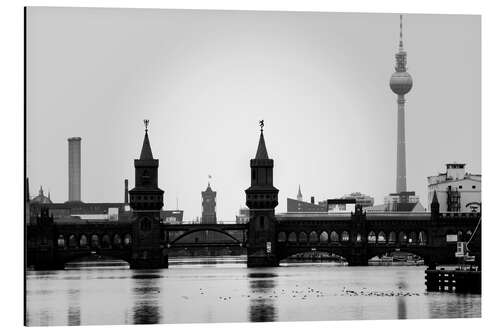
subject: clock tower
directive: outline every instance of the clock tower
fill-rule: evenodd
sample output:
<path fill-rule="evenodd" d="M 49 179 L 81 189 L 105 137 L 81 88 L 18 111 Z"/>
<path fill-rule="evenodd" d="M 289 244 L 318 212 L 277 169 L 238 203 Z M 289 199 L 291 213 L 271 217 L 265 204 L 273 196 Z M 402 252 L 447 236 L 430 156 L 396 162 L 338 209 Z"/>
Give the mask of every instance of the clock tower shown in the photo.
<path fill-rule="evenodd" d="M 202 212 L 201 223 L 206 224 L 217 224 L 216 211 L 216 192 L 211 189 L 210 183 L 208 183 L 207 189 L 201 193 L 202 197 Z"/>

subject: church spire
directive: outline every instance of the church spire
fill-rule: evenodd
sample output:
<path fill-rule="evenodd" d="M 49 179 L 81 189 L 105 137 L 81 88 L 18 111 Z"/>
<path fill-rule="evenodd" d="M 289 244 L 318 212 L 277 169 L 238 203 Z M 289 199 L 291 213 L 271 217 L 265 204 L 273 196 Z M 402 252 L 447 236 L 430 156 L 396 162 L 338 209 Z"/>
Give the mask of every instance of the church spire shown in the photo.
<path fill-rule="evenodd" d="M 264 120 L 258 121 L 261 128 L 261 132 L 259 142 L 255 159 L 269 159 L 267 151 L 263 134 Z"/>
<path fill-rule="evenodd" d="M 299 183 L 299 187 L 297 196 L 297 200 L 301 201 L 303 200 L 303 196 L 302 196 L 300 184 Z"/>
<path fill-rule="evenodd" d="M 145 128 L 145 135 L 141 152 L 140 159 L 143 160 L 152 160 L 153 158 L 152 152 L 149 140 L 148 133 L 148 128 L 149 120 L 144 120 Z"/>

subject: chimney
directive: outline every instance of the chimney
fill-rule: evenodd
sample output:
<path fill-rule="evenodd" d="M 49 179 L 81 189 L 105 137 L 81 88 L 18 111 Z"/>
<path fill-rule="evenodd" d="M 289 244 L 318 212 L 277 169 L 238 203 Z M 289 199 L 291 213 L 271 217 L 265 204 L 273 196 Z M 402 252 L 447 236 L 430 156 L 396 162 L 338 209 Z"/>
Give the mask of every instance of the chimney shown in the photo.
<path fill-rule="evenodd" d="M 73 137 L 68 139 L 68 143 L 69 173 L 68 175 L 69 191 L 68 201 L 81 201 L 81 137 Z"/>
<path fill-rule="evenodd" d="M 125 187 L 124 192 L 124 203 L 127 204 L 129 203 L 129 199 L 128 186 L 128 179 L 125 179 L 124 183 Z"/>
<path fill-rule="evenodd" d="M 311 204 L 315 204 L 315 197 L 313 196 L 311 196 Z"/>

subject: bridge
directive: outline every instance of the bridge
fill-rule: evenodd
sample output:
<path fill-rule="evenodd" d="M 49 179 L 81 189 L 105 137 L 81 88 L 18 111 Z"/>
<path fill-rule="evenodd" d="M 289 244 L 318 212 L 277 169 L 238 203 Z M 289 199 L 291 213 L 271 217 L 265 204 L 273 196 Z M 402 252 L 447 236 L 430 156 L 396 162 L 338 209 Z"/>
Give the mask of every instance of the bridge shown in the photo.
<path fill-rule="evenodd" d="M 165 224 L 160 221 L 160 212 L 163 206 L 163 190 L 158 188 L 157 180 L 159 160 L 153 158 L 146 129 L 140 158 L 134 161 L 136 176 L 136 187 L 129 191 L 131 213 L 123 216 L 117 221 L 83 221 L 59 222 L 50 212 L 50 205 L 40 205 L 35 223 L 26 223 L 26 264 L 37 269 L 62 269 L 67 262 L 94 255 L 119 259 L 129 262 L 131 268 L 167 268 L 169 252 L 181 248 L 226 248 L 235 247 L 247 249 L 247 267 L 277 266 L 283 260 L 295 254 L 313 251 L 321 251 L 341 256 L 351 265 L 367 265 L 370 258 L 395 251 L 409 252 L 421 256 L 427 265 L 455 263 L 456 241 L 468 241 L 471 254 L 476 256 L 479 263 L 481 258 L 481 239 L 480 212 L 464 213 L 440 213 L 437 197 L 432 200 L 431 212 L 421 213 L 386 212 L 365 212 L 361 206 L 356 206 L 355 212 L 346 214 L 315 213 L 285 214 L 275 214 L 275 208 L 278 204 L 278 190 L 273 185 L 273 173 L 274 161 L 268 157 L 262 129 L 255 158 L 250 161 L 251 175 L 251 185 L 246 191 L 246 203 L 250 210 L 250 221 L 244 224 Z M 221 237 L 204 237 L 207 233 L 216 234 Z"/>

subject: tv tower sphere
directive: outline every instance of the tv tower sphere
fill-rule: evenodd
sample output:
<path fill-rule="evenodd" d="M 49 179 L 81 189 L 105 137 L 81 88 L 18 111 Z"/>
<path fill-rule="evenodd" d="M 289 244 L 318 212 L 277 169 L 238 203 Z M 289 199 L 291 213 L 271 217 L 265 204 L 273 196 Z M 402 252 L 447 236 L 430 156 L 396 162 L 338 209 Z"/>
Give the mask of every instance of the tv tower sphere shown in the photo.
<path fill-rule="evenodd" d="M 404 71 L 405 72 L 401 72 L 395 71 L 392 75 L 390 79 L 390 87 L 393 92 L 398 95 L 404 95 L 408 93 L 411 89 L 413 84 L 413 81 L 411 76 L 408 72 Z"/>

